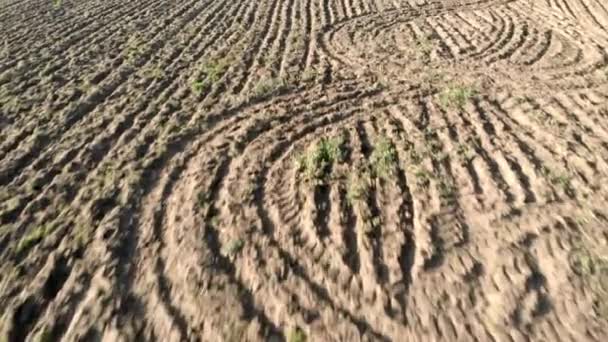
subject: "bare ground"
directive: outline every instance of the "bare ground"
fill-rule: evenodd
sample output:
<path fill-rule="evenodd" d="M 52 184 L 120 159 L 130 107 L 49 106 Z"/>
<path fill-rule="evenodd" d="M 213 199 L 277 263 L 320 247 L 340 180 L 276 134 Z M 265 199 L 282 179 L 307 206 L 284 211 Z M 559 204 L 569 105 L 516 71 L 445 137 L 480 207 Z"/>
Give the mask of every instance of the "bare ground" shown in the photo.
<path fill-rule="evenodd" d="M 289 0 L 233 1 L 5 0 L 0 3 L 0 308 L 0 341 L 110 341 L 145 340 L 172 341 L 605 341 L 608 333 L 608 7 L 602 0 Z"/>

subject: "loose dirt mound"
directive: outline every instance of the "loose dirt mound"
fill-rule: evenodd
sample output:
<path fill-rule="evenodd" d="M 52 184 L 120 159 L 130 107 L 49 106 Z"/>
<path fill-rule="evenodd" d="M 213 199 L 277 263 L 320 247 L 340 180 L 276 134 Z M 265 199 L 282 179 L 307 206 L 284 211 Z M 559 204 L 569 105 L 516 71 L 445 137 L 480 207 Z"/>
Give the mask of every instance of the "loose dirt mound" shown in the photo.
<path fill-rule="evenodd" d="M 53 340 L 265 341 L 604 340 L 608 337 L 608 112 L 608 6 L 602 0 L 397 0 L 129 1 L 58 1 L 22 0 L 0 2 L 0 257 L 0 341 Z"/>

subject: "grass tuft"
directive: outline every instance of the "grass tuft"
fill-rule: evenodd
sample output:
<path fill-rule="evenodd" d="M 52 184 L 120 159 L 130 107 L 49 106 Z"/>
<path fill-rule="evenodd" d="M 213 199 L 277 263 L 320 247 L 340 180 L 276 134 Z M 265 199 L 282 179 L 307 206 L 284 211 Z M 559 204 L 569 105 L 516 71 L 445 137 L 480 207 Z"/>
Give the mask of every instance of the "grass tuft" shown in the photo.
<path fill-rule="evenodd" d="M 429 187 L 432 176 L 429 172 L 424 169 L 420 168 L 422 169 L 417 170 L 415 174 L 416 178 L 416 183 L 419 187 L 423 188 L 427 188 Z"/>
<path fill-rule="evenodd" d="M 202 67 L 202 71 L 206 76 L 208 81 L 212 84 L 217 83 L 226 72 L 228 70 L 230 63 L 228 59 L 222 59 L 216 62 L 211 62 L 205 63 Z"/>
<path fill-rule="evenodd" d="M 592 252 L 583 246 L 580 245 L 573 248 L 568 257 L 568 261 L 571 269 L 576 274 L 592 289 L 594 300 L 593 305 L 593 309 L 598 317 L 608 319 L 608 258 L 604 255 L 599 255 Z"/>
<path fill-rule="evenodd" d="M 228 255 L 233 256 L 237 254 L 241 251 L 244 246 L 244 240 L 240 239 L 236 239 L 231 241 L 225 246 L 224 250 L 224 254 Z"/>
<path fill-rule="evenodd" d="M 193 92 L 194 93 L 198 95 L 199 95 L 209 90 L 211 86 L 209 82 L 197 80 L 192 82 L 191 88 Z"/>
<path fill-rule="evenodd" d="M 397 161 L 397 154 L 394 145 L 388 138 L 382 137 L 374 147 L 373 151 L 370 157 L 370 164 L 374 174 L 377 177 L 385 178 L 393 174 Z"/>
<path fill-rule="evenodd" d="M 369 195 L 372 187 L 371 178 L 367 170 L 363 169 L 352 173 L 351 174 L 348 180 L 347 198 L 349 203 L 352 205 L 357 201 L 366 199 Z"/>
<path fill-rule="evenodd" d="M 296 327 L 291 330 L 288 335 L 287 340 L 289 342 L 305 342 L 307 341 L 307 337 L 306 335 L 300 328 Z"/>
<path fill-rule="evenodd" d="M 476 95 L 476 91 L 472 88 L 467 86 L 451 86 L 446 89 L 441 93 L 439 97 L 439 101 L 442 107 L 446 108 L 456 108 L 461 109 L 472 97 Z"/>
<path fill-rule="evenodd" d="M 230 65 L 230 58 L 224 58 L 217 61 L 208 62 L 203 65 L 200 70 L 202 74 L 200 78 L 192 82 L 191 88 L 194 93 L 199 95 L 210 90 L 213 85 L 220 81 L 221 77 L 225 74 L 228 69 Z"/>
<path fill-rule="evenodd" d="M 38 342 L 49 342 L 53 341 L 53 337 L 50 330 L 46 327 L 44 327 L 36 338 L 35 341 Z"/>
<path fill-rule="evenodd" d="M 321 180 L 327 176 L 331 169 L 331 167 L 334 163 L 342 161 L 343 157 L 344 157 L 343 148 L 344 141 L 342 137 L 332 138 L 322 137 L 320 141 L 305 153 L 297 158 L 297 166 L 299 171 L 303 172 L 308 179 L 312 179 Z"/>
<path fill-rule="evenodd" d="M 198 203 L 201 208 L 205 208 L 209 203 L 210 199 L 210 197 L 208 193 L 204 191 L 200 191 L 197 196 L 197 199 Z"/>
<path fill-rule="evenodd" d="M 541 174 L 547 178 L 552 185 L 557 187 L 561 187 L 564 192 L 569 195 L 574 195 L 574 189 L 572 185 L 572 178 L 569 174 L 556 172 L 545 166 L 541 170 Z"/>
<path fill-rule="evenodd" d="M 47 236 L 55 230 L 55 226 L 50 224 L 46 224 L 36 228 L 23 237 L 21 241 L 18 243 L 16 252 L 19 253 L 29 249 L 41 241 Z"/>
<path fill-rule="evenodd" d="M 257 98 L 267 96 L 275 93 L 280 91 L 286 87 L 287 85 L 286 81 L 282 78 L 266 78 L 261 80 L 256 86 L 253 90 L 253 96 Z"/>

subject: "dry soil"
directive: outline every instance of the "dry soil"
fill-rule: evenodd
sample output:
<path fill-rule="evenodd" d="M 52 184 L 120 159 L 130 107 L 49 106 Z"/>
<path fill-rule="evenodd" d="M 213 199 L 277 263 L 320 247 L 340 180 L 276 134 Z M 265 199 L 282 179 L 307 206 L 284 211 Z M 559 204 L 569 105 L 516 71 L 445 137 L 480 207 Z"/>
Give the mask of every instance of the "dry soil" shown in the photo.
<path fill-rule="evenodd" d="M 2 0 L 0 8 L 0 341 L 439 341 L 607 341 L 608 334 L 608 4 L 602 0 L 72 0 Z"/>

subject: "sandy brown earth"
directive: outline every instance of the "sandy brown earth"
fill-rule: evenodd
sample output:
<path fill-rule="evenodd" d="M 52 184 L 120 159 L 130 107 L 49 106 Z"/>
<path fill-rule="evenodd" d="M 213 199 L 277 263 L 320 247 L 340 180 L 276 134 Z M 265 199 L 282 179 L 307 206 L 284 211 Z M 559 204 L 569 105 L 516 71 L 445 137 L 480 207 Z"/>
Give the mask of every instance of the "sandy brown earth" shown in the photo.
<path fill-rule="evenodd" d="M 0 9 L 0 341 L 455 341 L 607 341 L 608 332 L 608 4 L 603 0 L 86 0 L 1 0 Z"/>

